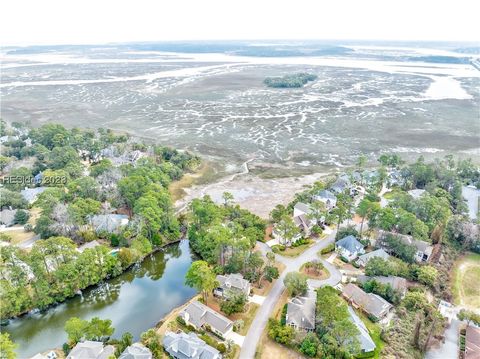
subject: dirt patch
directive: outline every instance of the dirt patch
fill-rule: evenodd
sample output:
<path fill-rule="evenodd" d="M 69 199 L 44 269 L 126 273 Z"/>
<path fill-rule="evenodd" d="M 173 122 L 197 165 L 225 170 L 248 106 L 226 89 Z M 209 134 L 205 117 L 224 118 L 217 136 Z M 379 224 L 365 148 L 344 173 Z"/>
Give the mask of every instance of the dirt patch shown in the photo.
<path fill-rule="evenodd" d="M 480 293 L 480 281 L 477 279 L 480 278 L 480 254 L 472 254 L 463 256 L 457 263 L 453 272 L 453 292 L 455 300 L 455 304 L 474 309 L 480 308 L 480 296 L 477 294 Z"/>
<path fill-rule="evenodd" d="M 325 174 L 319 173 L 297 177 L 292 177 L 272 179 L 265 179 L 248 173 L 228 177 L 208 185 L 194 185 L 188 188 L 183 189 L 186 193 L 185 197 L 175 203 L 176 208 L 181 208 L 193 199 L 202 197 L 208 194 L 216 203 L 222 203 L 222 194 L 229 191 L 234 197 L 234 202 L 263 218 L 268 220 L 270 211 L 278 204 L 285 205 L 292 201 L 296 192 L 302 191 L 308 186 L 325 177 Z"/>

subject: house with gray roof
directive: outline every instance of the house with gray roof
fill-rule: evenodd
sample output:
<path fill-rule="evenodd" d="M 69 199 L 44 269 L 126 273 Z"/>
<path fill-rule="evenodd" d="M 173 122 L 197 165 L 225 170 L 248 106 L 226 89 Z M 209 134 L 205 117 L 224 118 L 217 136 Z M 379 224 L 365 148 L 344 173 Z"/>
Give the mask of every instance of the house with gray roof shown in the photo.
<path fill-rule="evenodd" d="M 423 189 L 412 189 L 414 190 L 409 190 L 407 193 L 415 199 L 419 199 L 426 191 Z"/>
<path fill-rule="evenodd" d="M 114 346 L 110 345 L 104 346 L 104 342 L 90 341 L 84 341 L 77 344 L 70 352 L 67 357 L 67 359 L 108 359 L 115 354 L 115 350 Z"/>
<path fill-rule="evenodd" d="M 347 176 L 346 175 L 342 175 L 334 182 L 330 188 L 330 190 L 337 194 L 343 193 L 347 190 L 349 190 L 350 192 L 351 183 Z"/>
<path fill-rule="evenodd" d="M 407 283 L 406 279 L 401 277 L 395 276 L 369 276 L 361 275 L 357 277 L 357 282 L 364 283 L 370 280 L 374 280 L 379 283 L 385 285 L 391 285 L 392 289 L 399 293 L 402 298 L 405 296 L 407 289 Z"/>
<path fill-rule="evenodd" d="M 115 214 L 105 214 L 103 215 L 94 215 L 89 218 L 90 223 L 96 232 L 102 232 L 104 231 L 109 233 L 113 233 L 118 232 L 120 228 L 128 224 L 129 220 L 127 215 Z"/>
<path fill-rule="evenodd" d="M 313 331 L 315 328 L 316 295 L 316 292 L 312 290 L 308 290 L 307 294 L 304 296 L 298 296 L 293 298 L 288 301 L 287 307 L 286 320 L 286 324 L 298 330 Z"/>
<path fill-rule="evenodd" d="M 36 187 L 32 188 L 26 188 L 20 192 L 23 198 L 30 204 L 34 203 L 39 195 L 44 192 L 47 188 L 48 187 Z"/>
<path fill-rule="evenodd" d="M 360 308 L 362 310 L 368 315 L 372 316 L 379 320 L 385 319 L 390 312 L 393 307 L 391 304 L 381 297 L 375 294 L 371 293 L 367 293 L 357 286 L 351 283 L 350 283 L 343 287 L 342 292 L 342 296 L 356 308 Z"/>
<path fill-rule="evenodd" d="M 186 306 L 178 315 L 184 320 L 187 325 L 191 325 L 197 329 L 205 329 L 207 326 L 211 331 L 224 338 L 233 331 L 233 322 L 219 313 L 198 301 L 193 301 Z"/>
<path fill-rule="evenodd" d="M 193 332 L 187 334 L 181 331 L 175 333 L 167 330 L 163 339 L 163 345 L 166 352 L 174 359 L 222 359 L 222 356 L 218 350 L 208 345 Z"/>
<path fill-rule="evenodd" d="M 305 236 L 309 236 L 314 225 L 315 225 L 315 221 L 310 218 L 312 211 L 309 205 L 301 202 L 299 202 L 294 205 L 293 220 L 294 222 L 304 235 Z"/>
<path fill-rule="evenodd" d="M 335 247 L 337 252 L 342 256 L 351 261 L 358 257 L 360 255 L 364 254 L 365 252 L 363 244 L 358 241 L 352 234 L 348 236 L 343 238 L 335 243 Z"/>
<path fill-rule="evenodd" d="M 357 338 L 359 341 L 361 350 L 360 353 L 355 354 L 364 354 L 373 352 L 377 348 L 373 340 L 369 334 L 367 327 L 365 325 L 350 306 L 348 306 L 348 310 L 350 315 L 350 319 L 357 328 L 359 332 Z"/>
<path fill-rule="evenodd" d="M 424 241 L 419 240 L 415 240 L 412 236 L 391 232 L 380 230 L 377 237 L 376 241 L 376 245 L 384 249 L 388 253 L 392 254 L 395 251 L 391 248 L 390 248 L 386 240 L 387 236 L 394 236 L 400 240 L 404 244 L 415 247 L 416 251 L 414 259 L 418 262 L 427 262 L 432 254 L 434 246 L 429 243 Z"/>
<path fill-rule="evenodd" d="M 94 241 L 87 242 L 83 244 L 77 248 L 77 251 L 81 253 L 87 249 L 92 249 L 96 247 L 102 245 L 96 240 L 92 240 Z"/>
<path fill-rule="evenodd" d="M 233 292 L 242 294 L 248 297 L 250 293 L 251 287 L 250 282 L 244 279 L 242 274 L 234 273 L 235 274 L 221 275 L 217 275 L 216 279 L 219 283 L 218 287 L 214 289 L 214 295 L 221 297 L 228 298 L 228 295 Z"/>
<path fill-rule="evenodd" d="M 385 260 L 389 260 L 390 256 L 384 249 L 380 248 L 371 252 L 363 254 L 364 255 L 359 256 L 357 260 L 357 264 L 363 267 L 365 267 L 369 261 L 373 258 L 381 258 Z"/>
<path fill-rule="evenodd" d="M 0 224 L 5 226 L 8 227 L 9 227 L 15 224 L 15 215 L 17 211 L 16 209 L 5 209 L 1 211 L 0 212 Z"/>
<path fill-rule="evenodd" d="M 472 185 L 468 185 L 470 186 L 463 186 L 462 189 L 462 195 L 463 197 L 466 201 L 468 209 L 468 214 L 470 218 L 470 219 L 475 220 L 477 219 L 479 215 L 480 193 L 480 189 L 478 189 L 474 186 Z"/>
<path fill-rule="evenodd" d="M 330 191 L 328 190 L 322 190 L 312 197 L 316 200 L 324 203 L 327 210 L 330 210 L 336 206 L 337 200 L 336 195 Z"/>
<path fill-rule="evenodd" d="M 152 359 L 152 352 L 148 348 L 143 345 L 139 343 L 134 343 L 126 348 L 122 353 L 119 358 L 120 359 Z"/>

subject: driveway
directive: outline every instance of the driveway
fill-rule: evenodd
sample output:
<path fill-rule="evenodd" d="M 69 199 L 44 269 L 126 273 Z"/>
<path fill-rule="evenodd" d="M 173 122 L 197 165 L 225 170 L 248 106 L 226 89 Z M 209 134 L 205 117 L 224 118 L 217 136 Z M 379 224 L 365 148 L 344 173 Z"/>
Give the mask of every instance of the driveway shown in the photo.
<path fill-rule="evenodd" d="M 459 346 L 458 339 L 460 327 L 460 322 L 454 318 L 445 332 L 445 342 L 438 347 L 432 348 L 427 352 L 425 358 L 428 359 L 454 359 L 458 358 L 458 354 Z"/>
<path fill-rule="evenodd" d="M 326 239 L 320 240 L 298 257 L 294 258 L 286 258 L 276 254 L 277 261 L 282 262 L 286 267 L 279 278 L 276 281 L 258 311 L 252 323 L 244 340 L 240 355 L 240 359 L 253 359 L 255 356 L 256 348 L 273 310 L 282 293 L 285 288 L 283 282 L 287 272 L 298 271 L 303 263 L 314 259 L 318 259 L 317 252 L 326 247 L 329 243 L 334 243 L 336 231 L 333 231 Z M 310 280 L 309 283 L 312 287 L 318 287 L 326 285 L 336 285 L 341 279 L 341 275 L 337 268 L 323 259 L 320 259 L 324 265 L 330 272 L 330 277 L 325 280 Z M 268 246 L 260 244 L 260 250 L 264 253 L 269 250 Z"/>
<path fill-rule="evenodd" d="M 245 337 L 233 331 L 232 331 L 228 334 L 227 334 L 225 339 L 230 340 L 234 341 L 233 342 L 241 347 L 243 346 L 244 341 Z"/>

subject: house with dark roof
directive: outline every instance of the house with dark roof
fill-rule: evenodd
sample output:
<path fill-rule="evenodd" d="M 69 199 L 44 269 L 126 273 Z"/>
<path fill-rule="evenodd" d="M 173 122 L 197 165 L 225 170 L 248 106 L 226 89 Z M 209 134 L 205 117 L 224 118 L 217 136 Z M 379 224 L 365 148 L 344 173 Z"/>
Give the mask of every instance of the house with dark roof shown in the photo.
<path fill-rule="evenodd" d="M 466 329 L 465 340 L 465 354 L 464 359 L 476 359 L 480 358 L 480 328 L 468 325 Z"/>
<path fill-rule="evenodd" d="M 357 264 L 363 267 L 365 267 L 369 261 L 373 258 L 381 258 L 385 260 L 389 260 L 390 256 L 384 249 L 380 248 L 371 252 L 363 254 L 364 255 L 359 256 L 357 260 Z"/>
<path fill-rule="evenodd" d="M 355 354 L 364 354 L 373 352 L 377 348 L 373 340 L 369 334 L 368 329 L 352 308 L 348 305 L 349 316 L 350 314 L 350 319 L 357 328 L 359 333 L 356 338 L 359 340 L 361 351 Z"/>
<path fill-rule="evenodd" d="M 77 343 L 75 347 L 71 350 L 66 359 L 108 359 L 115 354 L 115 350 L 114 346 L 110 345 L 104 346 L 104 342 L 90 341 L 86 341 Z"/>
<path fill-rule="evenodd" d="M 315 328 L 316 294 L 314 290 L 309 290 L 305 296 L 298 296 L 293 298 L 288 301 L 287 307 L 286 320 L 286 324 L 298 330 L 313 331 Z"/>
<path fill-rule="evenodd" d="M 242 274 L 236 273 L 235 274 L 221 275 L 217 275 L 216 278 L 219 283 L 218 287 L 214 289 L 214 295 L 221 297 L 228 298 L 229 294 L 233 292 L 242 294 L 248 297 L 250 293 L 251 286 L 249 281 L 244 279 Z"/>
<path fill-rule="evenodd" d="M 351 283 L 350 283 L 343 287 L 342 292 L 342 296 L 356 308 L 360 308 L 362 310 L 367 314 L 379 320 L 381 320 L 387 317 L 393 307 L 391 304 L 381 297 L 375 294 L 371 293 L 367 293 L 357 286 Z"/>
<path fill-rule="evenodd" d="M 358 241 L 354 236 L 350 235 L 343 238 L 335 243 L 335 247 L 337 252 L 342 256 L 351 261 L 358 257 L 360 255 L 364 254 L 365 252 L 363 244 Z"/>
<path fill-rule="evenodd" d="M 369 276 L 361 275 L 357 277 L 357 282 L 364 283 L 370 280 L 374 280 L 379 283 L 385 285 L 391 285 L 392 289 L 398 292 L 402 298 L 405 296 L 407 289 L 407 283 L 406 279 L 401 277 L 395 276 Z"/>
<path fill-rule="evenodd" d="M 221 359 L 222 356 L 218 350 L 208 345 L 193 332 L 187 334 L 181 331 L 175 333 L 167 330 L 163 339 L 163 345 L 166 352 L 174 359 Z"/>
<path fill-rule="evenodd" d="M 386 240 L 387 236 L 394 236 L 400 240 L 404 244 L 415 247 L 416 251 L 414 259 L 418 262 L 427 262 L 432 254 L 434 246 L 429 243 L 424 241 L 419 240 L 415 240 L 412 236 L 386 231 L 380 230 L 377 237 L 376 242 L 376 246 L 383 248 L 386 252 L 391 254 L 395 251 L 391 248 L 390 248 Z"/>
<path fill-rule="evenodd" d="M 102 245 L 96 240 L 92 240 L 94 241 L 87 242 L 83 244 L 77 248 L 77 251 L 81 253 L 87 249 L 92 249 L 96 247 Z"/>
<path fill-rule="evenodd" d="M 197 301 L 193 301 L 184 308 L 178 315 L 184 320 L 187 325 L 191 325 L 197 329 L 208 328 L 221 337 L 225 338 L 233 329 L 233 322 L 219 313 L 205 305 Z"/>
<path fill-rule="evenodd" d="M 120 359 L 152 359 L 153 356 L 151 350 L 146 347 L 143 345 L 139 343 L 134 343 L 126 348 L 122 353 L 119 358 Z"/>
<path fill-rule="evenodd" d="M 336 206 L 337 200 L 336 195 L 330 191 L 328 190 L 322 190 L 312 197 L 316 200 L 324 203 L 327 210 L 330 210 Z"/>

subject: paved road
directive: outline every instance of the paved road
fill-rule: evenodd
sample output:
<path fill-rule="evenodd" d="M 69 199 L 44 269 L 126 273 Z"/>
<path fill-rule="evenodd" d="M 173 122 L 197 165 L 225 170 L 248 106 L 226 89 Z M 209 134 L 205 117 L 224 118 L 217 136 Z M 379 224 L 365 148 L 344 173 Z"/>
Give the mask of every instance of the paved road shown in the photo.
<path fill-rule="evenodd" d="M 276 259 L 287 266 L 273 286 L 266 298 L 263 304 L 258 311 L 251 325 L 243 343 L 240 354 L 240 359 L 254 359 L 257 346 L 271 314 L 284 289 L 283 280 L 288 272 L 298 271 L 303 263 L 313 259 L 318 259 L 317 252 L 329 244 L 334 242 L 336 230 L 325 239 L 319 241 L 301 255 L 295 258 L 286 258 L 277 254 Z M 319 287 L 323 285 L 335 285 L 341 281 L 341 273 L 331 264 L 323 260 L 321 260 L 324 265 L 330 272 L 330 277 L 325 280 L 310 280 L 309 283 L 312 287 Z M 261 243 L 259 244 L 261 252 L 264 254 L 271 249 L 266 245 Z"/>
<path fill-rule="evenodd" d="M 458 354 L 459 346 L 458 340 L 460 325 L 461 322 L 455 319 L 454 319 L 449 326 L 445 332 L 445 342 L 438 347 L 429 349 L 425 357 L 427 359 L 454 359 L 458 358 Z"/>
<path fill-rule="evenodd" d="M 38 235 L 36 235 L 30 239 L 26 240 L 22 242 L 17 245 L 20 248 L 28 248 L 32 247 L 35 242 L 40 239 L 40 236 Z"/>

